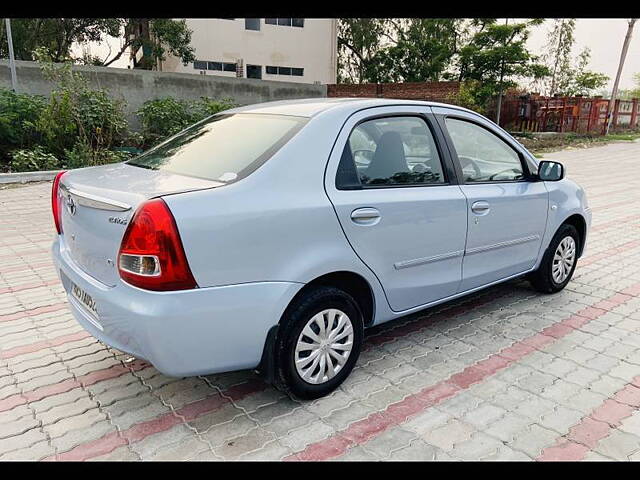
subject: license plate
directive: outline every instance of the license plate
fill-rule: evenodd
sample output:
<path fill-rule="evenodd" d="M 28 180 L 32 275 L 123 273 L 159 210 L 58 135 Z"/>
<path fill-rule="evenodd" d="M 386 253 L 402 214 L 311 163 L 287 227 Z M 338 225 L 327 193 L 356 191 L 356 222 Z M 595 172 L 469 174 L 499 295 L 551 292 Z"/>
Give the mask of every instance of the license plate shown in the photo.
<path fill-rule="evenodd" d="M 77 300 L 89 311 L 96 317 L 98 317 L 97 306 L 95 301 L 92 297 L 79 287 L 73 283 L 71 285 L 71 293 L 73 297 Z"/>

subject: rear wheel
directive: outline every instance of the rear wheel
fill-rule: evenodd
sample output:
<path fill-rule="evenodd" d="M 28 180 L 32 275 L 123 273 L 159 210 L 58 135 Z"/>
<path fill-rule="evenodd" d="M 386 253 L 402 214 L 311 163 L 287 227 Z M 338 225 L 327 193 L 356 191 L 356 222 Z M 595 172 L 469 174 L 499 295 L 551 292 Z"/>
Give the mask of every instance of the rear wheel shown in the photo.
<path fill-rule="evenodd" d="M 282 318 L 275 346 L 276 368 L 275 383 L 282 390 L 295 397 L 306 399 L 318 398 L 331 392 L 345 380 L 353 368 L 359 355 L 363 336 L 363 316 L 356 302 L 351 296 L 339 289 L 321 286 L 303 293 L 287 310 Z"/>
<path fill-rule="evenodd" d="M 552 239 L 548 248 L 544 255 L 539 268 L 528 277 L 535 289 L 544 293 L 554 293 L 563 289 L 571 279 L 576 268 L 580 241 L 579 233 L 573 225 L 563 224 L 558 230 Z"/>

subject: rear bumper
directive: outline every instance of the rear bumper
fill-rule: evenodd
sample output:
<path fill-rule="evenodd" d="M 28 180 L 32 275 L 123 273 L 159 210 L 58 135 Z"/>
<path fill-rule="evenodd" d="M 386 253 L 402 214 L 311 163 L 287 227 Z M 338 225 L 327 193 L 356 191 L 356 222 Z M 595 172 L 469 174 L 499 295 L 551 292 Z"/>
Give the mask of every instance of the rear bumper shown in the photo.
<path fill-rule="evenodd" d="M 172 292 L 152 292 L 136 288 L 120 280 L 114 287 L 105 286 L 80 269 L 69 256 L 63 238 L 57 237 L 52 248 L 53 259 L 66 292 L 72 313 L 78 322 L 97 339 L 117 349 L 151 362 L 162 373 L 172 376 L 188 376 L 252 368 L 258 366 L 269 329 L 278 322 L 283 311 L 302 285 L 290 282 L 259 282 Z M 70 294 L 72 281 L 96 301 L 98 318 L 91 313 Z"/>

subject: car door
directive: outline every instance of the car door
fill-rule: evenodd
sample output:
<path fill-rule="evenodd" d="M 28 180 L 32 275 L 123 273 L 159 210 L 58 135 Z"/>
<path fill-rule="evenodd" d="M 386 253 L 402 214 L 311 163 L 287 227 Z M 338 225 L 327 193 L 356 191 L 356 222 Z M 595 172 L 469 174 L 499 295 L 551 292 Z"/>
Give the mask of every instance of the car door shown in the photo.
<path fill-rule="evenodd" d="M 325 186 L 347 239 L 358 256 L 380 280 L 392 310 L 401 311 L 429 303 L 454 294 L 459 287 L 466 232 L 466 199 L 456 184 L 455 173 L 446 149 L 441 148 L 443 138 L 430 113 L 430 107 L 381 107 L 358 112 L 347 120 L 336 142 L 326 173 Z"/>
<path fill-rule="evenodd" d="M 468 229 L 463 266 L 463 278 L 459 291 L 465 291 L 525 272 L 533 267 L 538 257 L 546 226 L 548 205 L 548 193 L 544 184 L 531 176 L 528 162 L 517 146 L 489 122 L 476 115 L 457 110 L 434 107 L 434 111 L 447 139 L 460 183 L 460 187 L 467 200 Z"/>

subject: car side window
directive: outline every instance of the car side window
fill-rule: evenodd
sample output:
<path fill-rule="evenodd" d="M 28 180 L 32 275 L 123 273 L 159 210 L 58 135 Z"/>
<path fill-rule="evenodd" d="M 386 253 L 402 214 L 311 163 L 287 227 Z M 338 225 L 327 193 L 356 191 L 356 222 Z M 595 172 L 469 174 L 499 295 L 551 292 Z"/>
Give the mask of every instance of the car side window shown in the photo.
<path fill-rule="evenodd" d="M 414 116 L 400 116 L 373 119 L 361 123 L 352 130 L 343 152 L 336 180 L 337 188 L 371 187 L 378 186 L 443 184 L 445 180 L 442 164 L 432 133 L 424 119 Z"/>
<path fill-rule="evenodd" d="M 455 118 L 446 118 L 445 123 L 450 137 L 455 148 L 463 175 L 464 183 L 485 182 L 512 181 L 522 180 L 524 176 L 523 167 L 519 156 L 516 151 L 500 138 L 486 129 L 473 123 Z"/>

